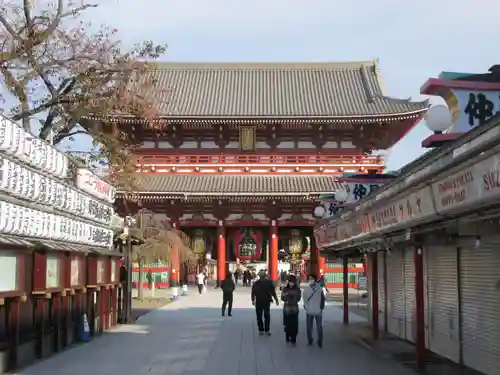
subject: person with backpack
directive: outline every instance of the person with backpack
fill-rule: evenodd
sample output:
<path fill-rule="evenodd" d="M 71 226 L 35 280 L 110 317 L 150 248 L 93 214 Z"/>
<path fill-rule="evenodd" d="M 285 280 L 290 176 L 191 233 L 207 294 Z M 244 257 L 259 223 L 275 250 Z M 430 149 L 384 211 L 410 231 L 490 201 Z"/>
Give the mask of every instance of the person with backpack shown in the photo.
<path fill-rule="evenodd" d="M 296 344 L 296 339 L 298 334 L 299 314 L 299 308 L 298 304 L 301 299 L 301 291 L 295 275 L 291 274 L 288 277 L 288 283 L 283 287 L 281 298 L 284 303 L 283 312 L 283 321 L 286 340 L 287 343 L 291 342 L 292 346 Z"/>
<path fill-rule="evenodd" d="M 317 343 L 319 348 L 322 348 L 323 342 L 323 334 L 322 317 L 325 306 L 325 295 L 321 286 L 316 279 L 316 275 L 312 274 L 309 277 L 309 286 L 304 290 L 303 299 L 304 308 L 306 312 L 306 327 L 308 343 L 309 345 L 313 345 L 313 323 L 316 322 L 317 334 Z"/>
<path fill-rule="evenodd" d="M 235 287 L 235 283 L 233 280 L 232 274 L 228 273 L 225 278 L 221 283 L 220 287 L 223 293 L 222 312 L 222 316 L 225 316 L 226 307 L 227 305 L 228 316 L 232 316 L 233 294 Z"/>

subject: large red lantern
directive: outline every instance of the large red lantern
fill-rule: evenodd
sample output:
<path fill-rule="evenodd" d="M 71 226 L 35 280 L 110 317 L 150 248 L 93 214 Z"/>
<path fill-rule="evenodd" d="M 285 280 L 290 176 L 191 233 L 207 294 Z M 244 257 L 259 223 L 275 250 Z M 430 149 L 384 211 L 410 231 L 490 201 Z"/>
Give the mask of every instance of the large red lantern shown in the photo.
<path fill-rule="evenodd" d="M 262 232 L 258 230 L 251 228 L 246 227 L 238 229 L 234 233 L 234 250 L 237 258 L 241 260 L 256 260 L 260 259 L 262 252 Z"/>

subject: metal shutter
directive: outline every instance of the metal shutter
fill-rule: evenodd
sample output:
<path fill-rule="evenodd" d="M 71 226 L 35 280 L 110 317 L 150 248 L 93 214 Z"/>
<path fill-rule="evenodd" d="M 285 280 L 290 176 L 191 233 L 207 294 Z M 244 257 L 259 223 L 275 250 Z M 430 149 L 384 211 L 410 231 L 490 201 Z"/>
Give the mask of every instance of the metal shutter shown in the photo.
<path fill-rule="evenodd" d="M 463 363 L 467 366 L 488 375 L 500 375 L 500 293 L 499 289 L 500 273 L 500 236 L 495 242 L 491 239 L 487 241 L 482 240 L 479 248 L 471 247 L 460 248 L 460 285 Z"/>
<path fill-rule="evenodd" d="M 426 276 L 427 292 L 425 300 L 427 315 L 427 322 L 428 348 L 432 351 L 455 362 L 459 362 L 460 353 L 459 334 L 459 313 L 457 275 L 458 271 L 457 266 L 457 248 L 449 246 L 430 246 L 425 248 L 426 264 Z"/>
<path fill-rule="evenodd" d="M 388 306 L 388 332 L 396 336 L 405 339 L 405 313 L 404 290 L 403 259 L 404 252 L 401 248 L 397 248 L 390 251 L 387 255 L 387 275 L 388 283 L 387 288 Z"/>
<path fill-rule="evenodd" d="M 373 309 L 372 302 L 372 283 L 373 265 L 370 260 L 372 260 L 370 258 L 366 258 L 364 263 L 368 265 L 365 267 L 366 279 L 367 282 L 366 285 L 368 297 L 367 298 L 367 306 L 369 321 L 372 322 L 373 313 L 372 315 L 372 307 Z M 359 275 L 358 277 L 358 294 L 359 292 Z"/>
<path fill-rule="evenodd" d="M 416 328 L 416 314 L 415 291 L 415 279 L 414 256 L 414 252 L 412 247 L 407 247 L 404 251 L 404 285 L 405 307 L 405 336 L 411 342 L 415 342 Z"/>
<path fill-rule="evenodd" d="M 386 289 L 385 282 L 385 274 L 384 270 L 385 266 L 385 252 L 377 252 L 378 262 L 378 289 L 379 287 L 378 294 L 378 307 L 379 325 L 379 329 L 381 332 L 385 332 L 386 310 L 386 306 L 385 287 Z"/>

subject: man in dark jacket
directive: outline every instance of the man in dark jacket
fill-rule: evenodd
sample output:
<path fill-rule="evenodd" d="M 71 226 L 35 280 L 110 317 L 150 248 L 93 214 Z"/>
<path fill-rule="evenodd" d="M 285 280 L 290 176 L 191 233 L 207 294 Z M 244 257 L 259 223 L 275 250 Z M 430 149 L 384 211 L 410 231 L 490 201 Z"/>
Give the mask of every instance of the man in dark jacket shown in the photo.
<path fill-rule="evenodd" d="M 277 306 L 279 306 L 279 302 L 273 282 L 267 279 L 266 271 L 261 271 L 259 274 L 259 279 L 253 284 L 251 294 L 252 303 L 255 307 L 256 311 L 257 323 L 260 336 L 264 334 L 270 336 L 270 306 L 273 300 L 275 301 Z M 264 323 L 263 320 L 263 315 L 264 317 Z"/>
<path fill-rule="evenodd" d="M 225 316 L 226 305 L 227 306 L 228 312 L 228 316 L 232 316 L 233 294 L 233 293 L 235 289 L 235 284 L 232 278 L 232 275 L 229 271 L 226 276 L 225 280 L 222 281 L 221 286 L 220 286 L 223 293 L 222 314 L 222 316 Z"/>

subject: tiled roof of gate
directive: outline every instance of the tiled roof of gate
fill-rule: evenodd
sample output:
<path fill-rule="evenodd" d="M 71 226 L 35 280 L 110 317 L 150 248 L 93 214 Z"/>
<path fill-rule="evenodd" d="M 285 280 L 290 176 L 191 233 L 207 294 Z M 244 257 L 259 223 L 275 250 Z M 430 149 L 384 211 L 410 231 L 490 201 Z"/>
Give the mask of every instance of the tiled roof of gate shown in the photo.
<path fill-rule="evenodd" d="M 316 175 L 211 175 L 173 174 L 152 174 L 138 174 L 136 177 L 137 191 L 142 192 L 162 192 L 175 194 L 204 193 L 212 194 L 215 193 L 253 193 L 263 195 L 267 193 L 281 193 L 285 194 L 290 193 L 305 193 L 303 194 L 315 193 L 330 194 L 339 188 L 339 183 L 332 176 Z"/>
<path fill-rule="evenodd" d="M 154 106 L 162 117 L 205 117 L 210 118 L 229 117 L 326 117 L 385 116 L 398 115 L 423 111 L 428 107 L 428 102 L 413 102 L 408 99 L 394 99 L 384 95 L 377 61 L 365 62 L 299 63 L 156 63 L 149 73 L 161 90 L 154 93 Z"/>

